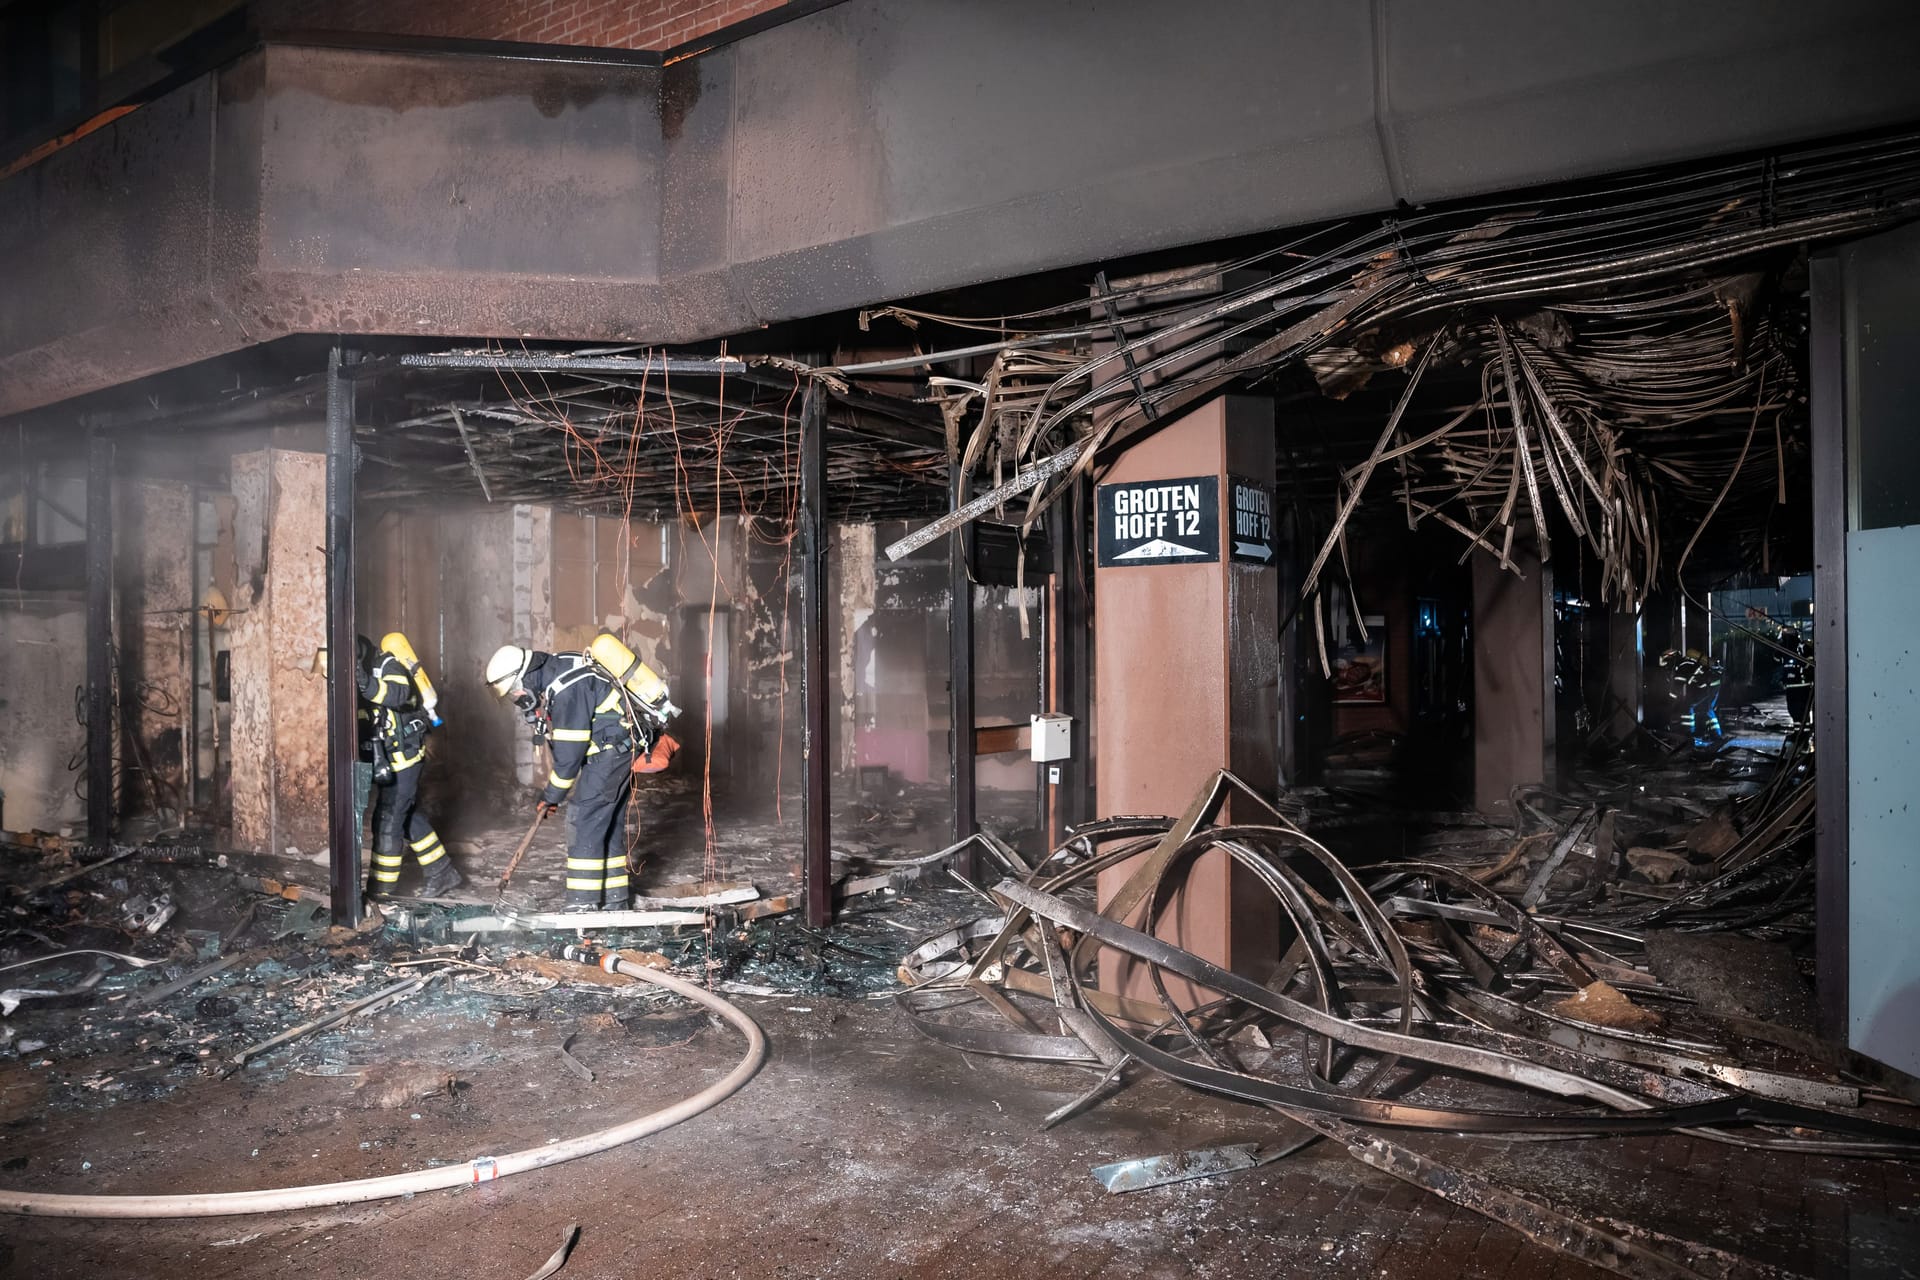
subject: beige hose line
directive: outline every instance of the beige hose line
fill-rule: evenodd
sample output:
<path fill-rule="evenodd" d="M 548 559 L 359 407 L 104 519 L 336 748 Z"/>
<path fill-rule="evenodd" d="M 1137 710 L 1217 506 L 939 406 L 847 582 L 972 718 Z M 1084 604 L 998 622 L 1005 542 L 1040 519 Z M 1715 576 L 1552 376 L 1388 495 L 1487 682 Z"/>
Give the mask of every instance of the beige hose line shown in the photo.
<path fill-rule="evenodd" d="M 0 1189 L 0 1213 L 73 1218 L 172 1218 L 225 1216 L 310 1208 L 375 1200 L 488 1181 L 605 1151 L 664 1130 L 708 1110 L 741 1089 L 765 1062 L 768 1042 L 755 1020 L 733 1005 L 692 982 L 607 955 L 602 967 L 670 990 L 724 1017 L 744 1035 L 748 1044 L 742 1060 L 727 1075 L 701 1091 L 667 1107 L 602 1130 L 547 1145 L 494 1157 L 476 1157 L 465 1163 L 358 1180 L 238 1192 L 185 1194 L 109 1195 L 35 1193 Z"/>

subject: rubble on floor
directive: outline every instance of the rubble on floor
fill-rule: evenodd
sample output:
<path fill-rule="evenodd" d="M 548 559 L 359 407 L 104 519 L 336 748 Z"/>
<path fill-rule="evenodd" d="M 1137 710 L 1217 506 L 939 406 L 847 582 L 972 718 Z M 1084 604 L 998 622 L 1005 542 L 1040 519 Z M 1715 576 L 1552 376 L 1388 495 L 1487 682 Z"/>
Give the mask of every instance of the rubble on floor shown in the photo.
<path fill-rule="evenodd" d="M 1800 909 L 1793 883 L 1754 895 L 1752 869 L 1804 867 L 1811 757 L 1789 737 L 1772 775 L 1684 795 L 1648 789 L 1607 802 L 1535 790 L 1515 797 L 1521 828 L 1483 831 L 1509 847 L 1490 864 L 1468 843 L 1422 859 L 1350 867 L 1229 774 L 1218 775 L 1181 818 L 1123 818 L 1094 823 L 1031 866 L 987 836 L 981 842 L 1006 873 L 988 892 L 990 910 L 931 935 L 905 953 L 901 1007 L 927 1037 L 966 1052 L 1086 1068 L 1092 1083 L 1046 1118 L 1058 1124 L 1150 1075 L 1277 1112 L 1259 1164 L 1327 1138 L 1371 1166 L 1585 1261 L 1636 1277 L 1759 1274 L 1765 1267 L 1642 1227 L 1565 1210 L 1433 1155 L 1401 1132 L 1547 1139 L 1672 1132 L 1763 1151 L 1920 1160 L 1920 1131 L 1899 1108 L 1920 1100 L 1920 1083 L 1797 1032 L 1739 1015 L 1717 1016 L 1659 978 L 1652 960 L 1661 947 L 1628 923 L 1672 918 L 1696 927 L 1781 926 Z M 1231 856 L 1276 897 L 1290 945 L 1270 980 L 1255 983 L 1152 935 L 1200 856 Z M 1656 842 L 1655 825 L 1714 818 L 1725 801 L 1731 836 L 1687 857 L 1681 878 L 1666 894 L 1635 885 L 1622 847 Z M 1122 992 L 1096 987 L 1092 963 L 1103 952 L 1131 958 L 1149 980 Z M 1133 868 L 1124 886 L 1096 911 L 1092 877 L 1122 863 Z M 1231 794 L 1234 825 L 1214 825 Z"/>
<path fill-rule="evenodd" d="M 475 906 L 415 902 L 369 913 L 358 929 L 332 927 L 323 900 L 216 867 L 145 866 L 136 859 L 70 865 L 50 875 L 29 856 L 0 862 L 0 974 L 31 973 L 35 986 L 15 989 L 0 1028 L 0 1122 L 11 1126 L 188 1092 L 201 1107 L 209 1090 L 273 1088 L 295 1076 L 341 1079 L 363 1112 L 435 1110 L 524 1056 L 510 1047 L 542 1026 L 572 1026 L 549 1046 L 551 1068 L 588 1087 L 600 1077 L 574 1044 L 581 1032 L 611 1026 L 639 1052 L 686 1043 L 723 1018 L 748 1038 L 746 1055 L 725 1076 L 678 1103 L 605 1128 L 494 1156 L 408 1163 L 365 1178 L 226 1193 L 143 1195 L 14 1191 L 1 1192 L 9 1212 L 118 1217 L 269 1211 L 404 1193 L 387 1185 L 401 1176 L 425 1189 L 488 1179 L 607 1149 L 696 1114 L 745 1084 L 765 1058 L 764 1038 L 751 1019 L 712 994 L 715 989 L 854 998 L 896 986 L 890 954 L 896 934 L 854 902 L 846 910 L 850 925 L 828 936 L 784 917 L 747 924 L 718 914 L 761 902 L 753 887 L 663 886 L 653 892 L 669 900 L 712 902 L 681 929 L 620 929 L 615 915 L 578 920 L 564 939 L 460 933 Z M 436 1033 L 455 1035 L 454 1051 L 419 1052 Z M 13 849 L 61 862 L 70 849 Z M 952 910 L 937 888 L 929 919 Z"/>
<path fill-rule="evenodd" d="M 1627 929 L 1657 926 L 1697 931 L 1739 929 L 1760 937 L 1797 940 L 1812 933 L 1814 753 L 1804 730 L 1763 738 L 1748 734 L 1741 745 L 1721 748 L 1705 760 L 1584 772 L 1564 789 L 1521 788 L 1512 799 L 1518 822 L 1513 829 L 1485 828 L 1462 839 L 1438 832 L 1422 841 L 1421 856 L 1454 868 L 1527 907 L 1567 910 Z"/>
<path fill-rule="evenodd" d="M 565 933 L 476 932 L 462 924 L 501 911 L 500 902 L 404 903 L 359 931 L 332 929 L 314 892 L 178 849 L 77 867 L 57 842 L 13 851 L 11 901 L 0 903 L 0 965 L 59 956 L 0 976 L 7 988 L 32 990 L 0 1024 L 0 1124 L 100 1110 L 231 1080 L 269 1088 L 294 1077 L 339 1078 L 345 1106 L 368 1117 L 462 1112 L 468 1094 L 538 1045 L 546 1071 L 569 1087 L 594 1088 L 609 1064 L 592 1037 L 609 1024 L 628 1046 L 680 1046 L 714 1024 L 681 998 L 560 953 L 583 934 L 633 965 L 662 966 L 725 993 L 799 1000 L 789 1010 L 812 1014 L 815 999 L 869 1002 L 894 994 L 922 1032 L 965 1050 L 1088 1068 L 1092 1086 L 1053 1105 L 1049 1125 L 1080 1114 L 1150 1073 L 1281 1113 L 1271 1133 L 1102 1167 L 1116 1191 L 1268 1167 L 1284 1178 L 1290 1153 L 1327 1138 L 1370 1165 L 1595 1263 L 1632 1275 L 1741 1275 L 1745 1262 L 1654 1231 L 1542 1202 L 1395 1131 L 1564 1137 L 1672 1131 L 1774 1151 L 1913 1156 L 1920 1134 L 1883 1119 L 1888 1102 L 1920 1100 L 1916 1083 L 1798 1033 L 1806 1011 L 1734 982 L 1701 942 L 1735 953 L 1742 973 L 1794 965 L 1775 940 L 1650 930 L 1636 922 L 1755 862 L 1789 865 L 1806 852 L 1794 805 L 1811 780 L 1810 759 L 1752 763 L 1734 751 L 1714 773 L 1678 766 L 1521 794 L 1513 827 L 1465 814 L 1419 813 L 1421 856 L 1349 870 L 1299 829 L 1338 831 L 1355 806 L 1338 792 L 1298 793 L 1256 825 L 1210 827 L 1224 779 L 1184 817 L 1095 823 L 1038 864 L 990 834 L 969 841 L 993 888 L 955 881 L 955 848 L 904 856 L 885 840 L 848 844 L 835 860 L 843 889 L 865 883 L 828 932 L 808 929 L 794 914 L 742 918 L 771 896 L 737 882 L 649 883 L 650 903 L 699 902 L 699 923 L 641 930 L 575 922 Z M 1158 868 L 1126 891 L 1134 906 L 1157 912 L 1194 855 L 1219 848 L 1261 870 L 1294 921 L 1294 947 L 1274 983 L 1247 986 L 1092 909 L 1092 871 L 1133 856 Z M 1179 978 L 1228 997 L 1177 1018 L 1153 991 L 1106 994 L 1091 984 L 1086 963 L 1102 948 L 1149 958 L 1156 979 Z M 1752 903 L 1692 900 L 1708 923 Z M 1796 907 L 1765 923 L 1788 931 Z"/>
<path fill-rule="evenodd" d="M 0 978 L 6 1015 L 0 1022 L 0 1057 L 16 1064 L 0 1088 L 0 1119 L 12 1119 L 16 1108 L 94 1108 L 169 1095 L 205 1078 L 240 1073 L 266 1083 L 293 1073 L 356 1076 L 396 1069 L 360 1031 L 372 1014 L 398 1006 L 423 1019 L 450 1018 L 493 1026 L 518 1018 L 604 1012 L 629 1020 L 688 1006 L 668 993 L 560 957 L 561 945 L 586 935 L 632 959 L 641 955 L 723 992 L 866 999 L 898 989 L 893 962 L 901 927 L 922 928 L 952 913 L 961 891 L 938 883 L 915 887 L 918 871 L 881 872 L 866 896 L 847 899 L 832 933 L 811 930 L 791 914 L 751 920 L 753 909 L 789 903 L 737 885 L 690 898 L 687 885 L 645 891 L 666 900 L 732 900 L 681 914 L 692 922 L 671 928 L 613 929 L 598 919 L 569 918 L 565 933 L 474 933 L 461 925 L 494 909 L 478 904 L 395 902 L 354 930 L 330 927 L 324 894 L 216 864 L 149 863 L 128 849 L 106 861 L 75 862 L 65 841 L 49 839 L 10 844 L 0 902 Z M 454 1087 L 490 1063 L 479 1054 L 432 1068 Z M 364 1096 L 375 1099 L 409 1087 L 390 1084 Z M 847 879 L 873 869 L 849 861 Z"/>
<path fill-rule="evenodd" d="M 759 892 L 761 906 L 738 914 L 750 919 L 798 908 L 802 887 L 798 795 L 785 795 L 776 807 L 769 797 L 754 797 L 751 807 L 732 795 L 733 809 L 709 846 L 700 838 L 705 826 L 700 778 L 691 772 L 657 776 L 634 792 L 628 834 L 640 885 L 663 886 L 692 882 L 749 883 Z M 837 896 L 883 892 L 915 877 L 878 878 L 884 862 L 903 849 L 918 850 L 944 837 L 952 817 L 945 789 L 909 782 L 876 767 L 857 793 L 835 793 L 832 852 Z M 527 833 L 527 817 L 513 813 L 462 813 L 460 822 L 442 835 L 471 887 L 464 892 L 470 901 L 492 903 L 494 886 Z M 563 821 L 541 825 L 511 881 L 510 904 L 521 910 L 555 910 L 563 900 L 563 871 L 567 831 Z M 1027 847 L 1041 845 L 1033 792 L 982 790 L 978 810 L 981 823 Z M 408 866 L 402 873 L 402 895 L 416 883 L 417 869 Z"/>

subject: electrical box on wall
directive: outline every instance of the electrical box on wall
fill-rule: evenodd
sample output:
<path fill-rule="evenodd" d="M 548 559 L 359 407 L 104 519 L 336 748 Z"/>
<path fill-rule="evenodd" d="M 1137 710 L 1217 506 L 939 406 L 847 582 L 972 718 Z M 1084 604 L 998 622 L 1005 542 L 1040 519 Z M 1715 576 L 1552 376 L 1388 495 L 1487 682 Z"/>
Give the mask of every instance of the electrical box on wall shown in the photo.
<path fill-rule="evenodd" d="M 1071 759 L 1071 733 L 1072 717 L 1064 714 L 1050 713 L 1031 716 L 1031 759 L 1036 762 L 1047 762 Z"/>

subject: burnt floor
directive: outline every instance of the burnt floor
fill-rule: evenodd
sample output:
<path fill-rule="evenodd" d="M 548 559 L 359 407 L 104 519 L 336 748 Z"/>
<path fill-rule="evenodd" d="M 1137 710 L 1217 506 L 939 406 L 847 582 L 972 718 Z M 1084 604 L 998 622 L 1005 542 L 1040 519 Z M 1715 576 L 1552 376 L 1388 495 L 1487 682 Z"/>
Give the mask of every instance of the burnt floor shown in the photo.
<path fill-rule="evenodd" d="M 800 797 L 784 796 L 778 809 L 766 804 L 746 811 L 734 796 L 716 795 L 710 835 L 698 775 L 692 770 L 637 780 L 626 833 L 637 870 L 633 883 L 637 894 L 696 881 L 751 882 L 768 898 L 798 891 L 802 886 Z M 883 790 L 839 795 L 833 818 L 832 849 L 848 858 L 836 867 L 836 875 L 849 874 L 862 854 L 881 857 L 919 855 L 950 843 L 951 814 L 945 788 L 890 786 Z M 516 849 L 527 836 L 532 817 L 528 813 L 437 815 L 454 861 L 471 884 L 461 893 L 490 900 Z M 539 826 L 511 883 L 518 902 L 526 906 L 558 909 L 564 902 L 564 861 L 569 829 L 566 808 Z M 981 791 L 978 808 L 983 825 L 1030 854 L 1040 853 L 1032 793 Z M 409 863 L 400 885 L 403 895 L 419 886 L 419 871 Z"/>
<path fill-rule="evenodd" d="M 1148 1081 L 1079 1120 L 1043 1133 L 1038 1120 L 1085 1085 L 1073 1070 L 965 1058 L 921 1040 L 888 1004 L 800 997 L 741 1000 L 771 1035 L 772 1060 L 744 1092 L 702 1117 L 626 1148 L 482 1187 L 325 1211 L 149 1224 L 0 1218 L 0 1273 L 25 1276 L 124 1277 L 526 1277 L 576 1222 L 583 1232 L 562 1277 L 701 1276 L 1382 1276 L 1581 1277 L 1598 1275 L 1469 1212 L 1444 1205 L 1321 1144 L 1267 1169 L 1120 1196 L 1105 1194 L 1088 1169 L 1108 1160 L 1260 1138 L 1277 1130 L 1270 1115 Z M 592 990 L 539 1000 L 447 1000 L 381 1014 L 346 1034 L 345 1053 L 360 1070 L 406 1062 L 447 1065 L 461 1081 L 456 1091 L 386 1109 L 365 1105 L 351 1078 L 297 1070 L 199 1081 L 157 1100 L 39 1112 L 15 1092 L 0 1147 L 6 1186 L 73 1192 L 221 1190 L 360 1177 L 531 1145 L 601 1127 L 699 1088 L 734 1062 L 739 1038 L 685 1005 Z M 1422 1137 L 1413 1142 L 1584 1211 L 1656 1227 L 1817 1278 L 1920 1275 L 1920 1169 L 1893 1163 L 1747 1153 L 1684 1137 L 1508 1144 Z M 556 1047 L 572 1034 L 572 1052 L 598 1075 L 590 1085 L 561 1070 Z"/>

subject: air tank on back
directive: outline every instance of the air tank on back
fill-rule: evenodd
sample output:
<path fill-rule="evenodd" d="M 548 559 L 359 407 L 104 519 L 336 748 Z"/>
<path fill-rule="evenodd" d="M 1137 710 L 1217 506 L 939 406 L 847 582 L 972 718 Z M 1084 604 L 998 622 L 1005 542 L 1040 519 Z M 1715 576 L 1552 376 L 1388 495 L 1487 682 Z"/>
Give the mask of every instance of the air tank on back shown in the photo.
<path fill-rule="evenodd" d="M 610 675 L 617 684 L 623 685 L 639 707 L 662 724 L 679 710 L 670 701 L 667 685 L 661 677 L 637 657 L 625 643 L 611 633 L 602 633 L 591 642 L 588 651 L 592 659 Z"/>
<path fill-rule="evenodd" d="M 422 708 L 427 714 L 434 727 L 440 727 L 443 723 L 437 712 L 437 692 L 405 635 L 397 630 L 383 636 L 380 642 L 382 650 L 395 658 L 407 669 L 419 692 Z"/>

